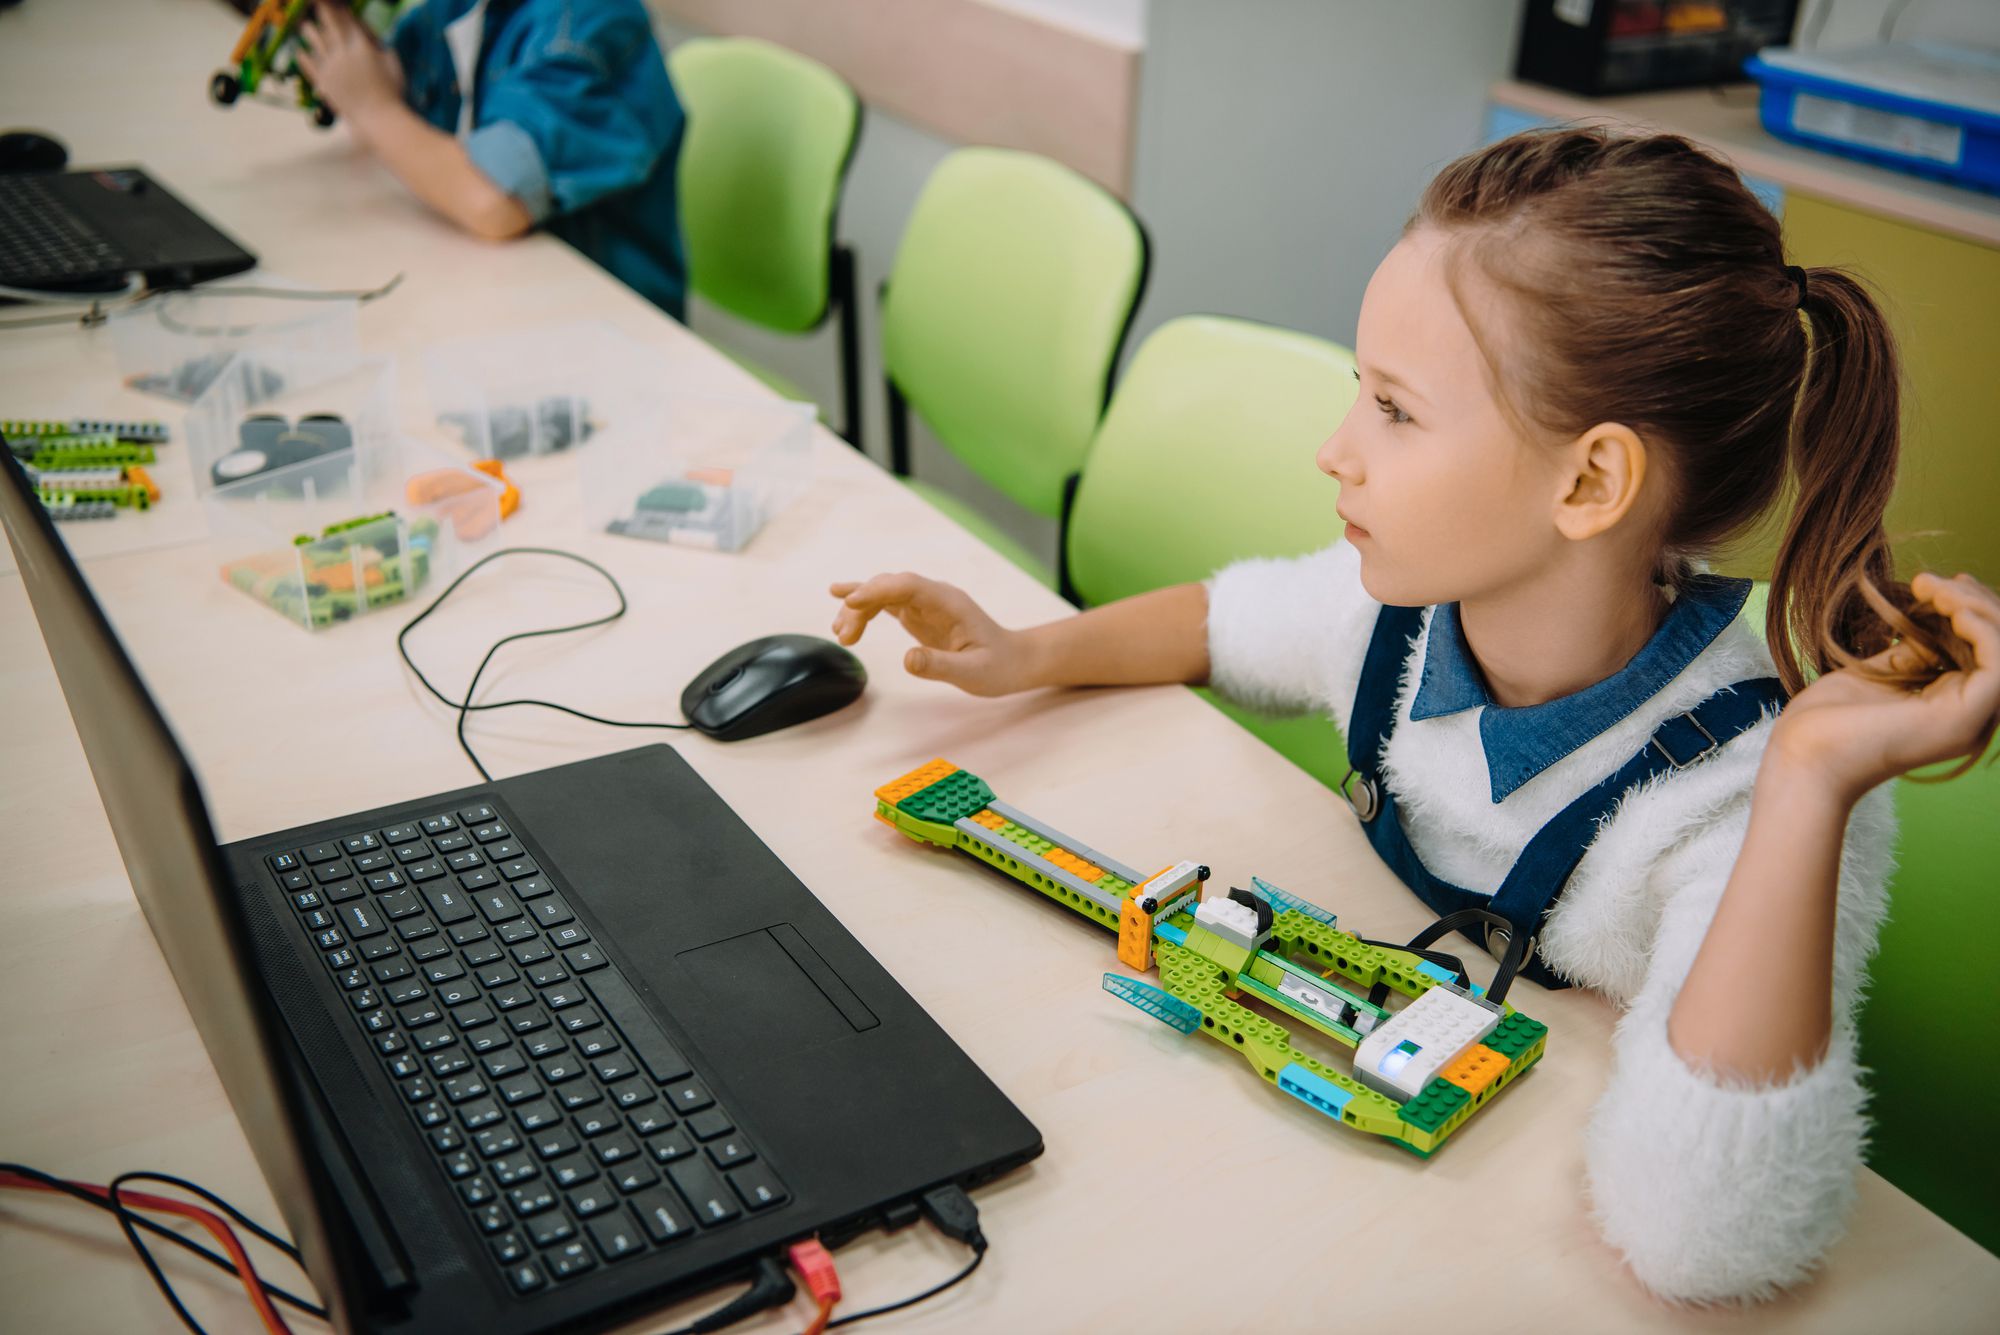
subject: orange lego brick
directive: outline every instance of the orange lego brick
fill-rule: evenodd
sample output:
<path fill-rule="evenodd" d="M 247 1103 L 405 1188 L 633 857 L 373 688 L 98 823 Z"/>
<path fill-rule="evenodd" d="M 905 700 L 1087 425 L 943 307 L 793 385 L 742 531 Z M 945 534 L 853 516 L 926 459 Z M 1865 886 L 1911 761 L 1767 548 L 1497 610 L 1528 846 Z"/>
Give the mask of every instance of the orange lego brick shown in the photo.
<path fill-rule="evenodd" d="M 1121 901 L 1117 953 L 1119 961 L 1143 973 L 1152 967 L 1152 939 L 1151 924 L 1133 896 L 1128 895 Z"/>
<path fill-rule="evenodd" d="M 1053 848 L 1045 855 L 1047 860 L 1089 882 L 1094 883 L 1105 875 L 1105 870 L 1061 848 Z"/>
<path fill-rule="evenodd" d="M 976 823 L 988 829 L 999 830 L 1006 824 L 1006 819 L 989 809 L 976 813 L 970 818 Z"/>
<path fill-rule="evenodd" d="M 959 767 L 940 757 L 874 791 L 878 800 L 892 807 L 903 800 L 947 776 L 958 771 Z"/>
<path fill-rule="evenodd" d="M 144 488 L 152 502 L 157 503 L 161 497 L 161 490 L 142 467 L 132 465 L 125 468 L 125 477 L 127 482 Z"/>
<path fill-rule="evenodd" d="M 1463 1089 L 1470 1095 L 1477 1096 L 1502 1075 L 1509 1067 L 1508 1058 L 1483 1044 L 1476 1044 L 1439 1073 L 1439 1077 Z"/>

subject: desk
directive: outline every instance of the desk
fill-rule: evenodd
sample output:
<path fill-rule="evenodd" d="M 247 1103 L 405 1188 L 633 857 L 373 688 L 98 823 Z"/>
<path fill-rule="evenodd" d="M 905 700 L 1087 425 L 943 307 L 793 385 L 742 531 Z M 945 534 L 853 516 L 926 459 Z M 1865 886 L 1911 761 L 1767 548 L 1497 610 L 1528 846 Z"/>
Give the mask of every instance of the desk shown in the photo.
<path fill-rule="evenodd" d="M 1606 1077 L 1612 1014 L 1597 997 L 1523 987 L 1518 1002 L 1554 1030 L 1546 1061 L 1430 1163 L 1330 1127 L 1255 1079 L 1232 1054 L 1178 1036 L 1097 990 L 1113 951 L 1106 935 L 967 860 L 919 850 L 871 819 L 873 787 L 940 753 L 990 778 L 1005 796 L 1131 861 L 1200 857 L 1237 882 L 1257 871 L 1384 937 L 1412 934 L 1426 919 L 1326 791 L 1181 689 L 1055 693 L 984 703 L 901 674 L 899 633 L 889 627 L 860 646 L 874 681 L 863 705 L 815 724 L 733 747 L 684 737 L 681 752 L 1043 1129 L 1047 1155 L 978 1195 L 993 1253 L 963 1288 L 883 1323 L 884 1330 L 1284 1330 L 1399 1322 L 1416 1313 L 1468 1313 L 1485 1329 L 1968 1329 L 2000 1306 L 2000 1264 L 1872 1175 L 1826 1279 L 1753 1315 L 1675 1315 L 1646 1300 L 1593 1231 L 1580 1198 L 1581 1126 Z M 495 248 L 452 234 L 345 143 L 268 107 L 209 108 L 201 90 L 232 23 L 208 0 L 133 0 L 115 30 L 127 82 L 72 97 L 79 70 L 111 63 L 102 8 L 40 4 L 0 15 L 0 123 L 44 123 L 90 158 L 138 158 L 261 251 L 272 270 L 331 287 L 409 272 L 404 289 L 363 313 L 368 348 L 409 357 L 438 337 L 588 316 L 606 319 L 652 348 L 672 373 L 747 387 L 741 372 L 549 238 Z M 18 578 L 0 578 L 0 806 L 7 831 L 0 886 L 10 929 L 0 940 L 0 1143 L 8 1157 L 88 1180 L 140 1165 L 193 1176 L 267 1221 L 279 1218 L 129 888 Z M 100 558 L 86 572 L 196 765 L 224 840 L 443 790 L 468 781 L 446 714 L 423 700 L 394 657 L 395 612 L 310 637 L 222 585 L 203 546 Z M 623 716 L 670 715 L 679 686 L 718 651 L 761 633 L 824 628 L 828 577 L 905 565 L 969 583 L 1005 622 L 1056 616 L 1063 605 L 823 432 L 811 495 L 734 558 L 581 534 L 566 459 L 528 463 L 512 540 L 567 546 L 608 564 L 631 593 L 631 616 L 591 636 L 522 648 L 500 675 L 506 688 Z M 0 1200 L 0 1305 L 12 1330 L 168 1330 L 171 1319 L 108 1220 L 58 1201 Z M 501 630 L 570 617 L 599 591 L 561 571 L 491 581 L 427 624 L 416 649 L 442 682 L 460 681 Z M 55 410 L 139 414 L 149 403 L 118 390 L 99 336 L 62 330 L 0 341 L 0 383 Z M 839 1255 L 850 1310 L 914 1293 L 960 1265 L 958 1249 L 923 1230 L 862 1238 Z M 503 775 L 617 749 L 632 740 L 565 720 L 527 717 L 475 723 L 481 755 Z M 249 1331 L 254 1322 L 232 1281 L 176 1255 L 163 1262 L 210 1329 Z M 1150 1266 L 1152 1287 L 1132 1288 L 1109 1258 L 1132 1238 L 1187 1250 L 1200 1268 Z M 1137 1114 L 1164 1128 L 1153 1160 L 1106 1153 L 1112 1131 Z M 807 1316 L 802 1298 L 741 1330 L 796 1331 Z M 710 1297 L 632 1329 L 664 1329 L 714 1305 Z"/>

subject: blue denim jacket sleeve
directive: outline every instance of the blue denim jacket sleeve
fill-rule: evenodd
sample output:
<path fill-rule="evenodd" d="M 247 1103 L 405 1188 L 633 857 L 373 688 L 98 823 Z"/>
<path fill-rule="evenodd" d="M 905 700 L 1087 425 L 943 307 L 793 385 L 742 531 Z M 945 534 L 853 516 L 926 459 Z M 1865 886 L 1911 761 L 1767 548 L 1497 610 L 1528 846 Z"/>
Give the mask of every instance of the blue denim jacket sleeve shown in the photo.
<path fill-rule="evenodd" d="M 532 6 L 490 52 L 482 68 L 476 125 L 466 144 L 472 161 L 502 188 L 517 197 L 537 221 L 587 208 L 597 200 L 644 184 L 679 132 L 679 104 L 664 90 L 667 77 L 642 5 L 564 2 Z"/>

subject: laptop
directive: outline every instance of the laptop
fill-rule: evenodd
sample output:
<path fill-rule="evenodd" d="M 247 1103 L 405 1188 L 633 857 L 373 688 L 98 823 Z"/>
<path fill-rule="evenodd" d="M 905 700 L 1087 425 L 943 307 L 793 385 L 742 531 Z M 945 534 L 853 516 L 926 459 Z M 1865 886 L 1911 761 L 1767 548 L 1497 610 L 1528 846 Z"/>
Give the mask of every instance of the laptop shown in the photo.
<path fill-rule="evenodd" d="M 217 846 L 194 773 L 13 458 L 1 449 L 0 514 L 135 891 L 336 1330 L 509 1333 L 594 1330 L 735 1278 L 809 1234 L 836 1245 L 872 1227 L 909 1222 L 920 1194 L 947 1184 L 976 1187 L 1041 1153 L 1038 1131 L 673 749 L 649 746 Z"/>
<path fill-rule="evenodd" d="M 138 167 L 124 166 L 67 171 L 0 174 L 0 285 L 43 291 L 122 291 L 132 273 L 142 274 L 149 288 L 179 288 L 251 269 L 257 258 L 194 211 Z"/>

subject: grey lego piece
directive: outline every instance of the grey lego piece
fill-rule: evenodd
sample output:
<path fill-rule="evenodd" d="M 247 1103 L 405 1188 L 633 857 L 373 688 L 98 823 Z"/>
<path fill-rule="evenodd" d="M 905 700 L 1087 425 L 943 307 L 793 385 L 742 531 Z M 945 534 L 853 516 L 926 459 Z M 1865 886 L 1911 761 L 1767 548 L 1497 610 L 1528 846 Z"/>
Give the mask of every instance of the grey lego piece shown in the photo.
<path fill-rule="evenodd" d="M 996 800 L 988 804 L 989 808 L 1006 819 L 1136 886 L 1145 879 L 1145 875 L 1008 804 Z"/>
<path fill-rule="evenodd" d="M 995 836 L 993 832 L 967 817 L 955 821 L 955 828 L 1001 856 L 1023 864 L 1115 915 L 1120 911 L 1122 897 L 1103 891 L 1019 844 Z"/>

